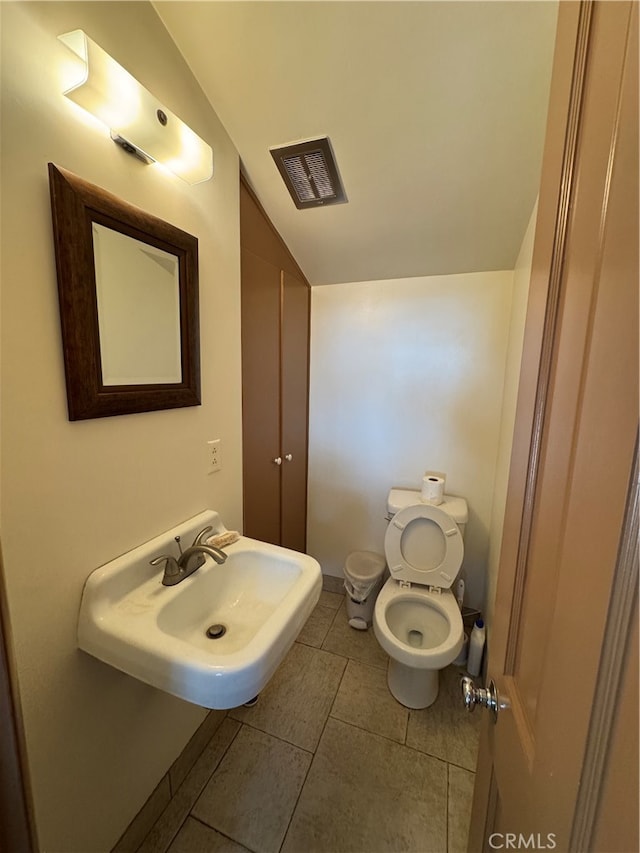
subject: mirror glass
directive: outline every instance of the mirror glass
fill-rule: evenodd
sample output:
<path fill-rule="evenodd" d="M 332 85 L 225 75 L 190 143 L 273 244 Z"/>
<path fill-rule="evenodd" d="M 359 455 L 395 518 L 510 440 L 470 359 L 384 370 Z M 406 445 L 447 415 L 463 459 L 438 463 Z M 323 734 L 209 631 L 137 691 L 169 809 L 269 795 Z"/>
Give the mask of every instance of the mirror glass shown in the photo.
<path fill-rule="evenodd" d="M 178 383 L 182 381 L 180 338 L 179 257 L 97 223 L 93 221 L 92 226 L 102 377 L 104 386 Z"/>

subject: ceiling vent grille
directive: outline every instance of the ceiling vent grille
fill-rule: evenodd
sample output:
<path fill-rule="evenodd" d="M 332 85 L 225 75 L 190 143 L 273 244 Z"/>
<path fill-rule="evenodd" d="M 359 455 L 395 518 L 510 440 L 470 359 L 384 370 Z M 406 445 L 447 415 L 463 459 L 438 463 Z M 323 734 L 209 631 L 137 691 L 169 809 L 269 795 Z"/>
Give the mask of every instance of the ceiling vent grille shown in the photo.
<path fill-rule="evenodd" d="M 298 209 L 348 202 L 342 185 L 328 137 L 325 137 L 272 148 L 270 152 L 290 193 L 295 204 Z"/>

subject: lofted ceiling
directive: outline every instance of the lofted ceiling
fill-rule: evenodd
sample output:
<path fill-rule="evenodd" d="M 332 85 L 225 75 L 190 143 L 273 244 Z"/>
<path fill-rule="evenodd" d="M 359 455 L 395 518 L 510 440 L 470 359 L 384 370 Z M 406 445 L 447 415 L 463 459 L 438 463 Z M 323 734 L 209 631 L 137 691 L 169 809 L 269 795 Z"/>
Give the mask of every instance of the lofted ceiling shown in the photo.
<path fill-rule="evenodd" d="M 312 285 L 513 268 L 538 190 L 557 11 L 554 0 L 509 0 L 349 2 L 201 2 L 158 0 L 153 4 L 236 146 L 246 177 Z M 349 203 L 297 210 L 269 153 L 270 147 L 324 135 L 330 137 Z"/>

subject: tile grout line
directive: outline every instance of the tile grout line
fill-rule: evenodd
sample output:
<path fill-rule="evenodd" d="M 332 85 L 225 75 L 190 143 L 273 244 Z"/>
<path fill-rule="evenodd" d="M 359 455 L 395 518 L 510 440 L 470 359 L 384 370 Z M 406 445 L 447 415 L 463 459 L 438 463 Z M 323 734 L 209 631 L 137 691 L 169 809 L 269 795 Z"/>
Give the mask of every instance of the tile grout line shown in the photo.
<path fill-rule="evenodd" d="M 347 670 L 351 659 L 347 658 L 347 662 L 344 667 L 338 686 L 336 690 L 326 719 L 322 729 L 318 743 L 319 744 L 321 738 L 324 733 L 328 719 L 332 717 L 332 712 L 335 706 L 336 700 L 341 687 L 346 675 Z"/>
<path fill-rule="evenodd" d="M 446 787 L 445 810 L 445 850 L 449 853 L 449 808 L 450 786 L 450 766 L 448 762 L 446 764 Z"/>
<path fill-rule="evenodd" d="M 243 843 L 239 842 L 220 830 L 212 827 L 203 820 L 192 815 L 188 815 L 192 820 L 198 823 L 202 826 L 214 832 L 235 844 L 246 849 L 250 853 L 260 853 L 257 851 Z"/>
<path fill-rule="evenodd" d="M 451 761 L 447 759 L 447 763 L 459 769 L 472 774 L 475 776 L 477 770 L 471 770 L 467 767 L 454 761 Z M 418 751 L 420 750 L 415 750 Z"/>
<path fill-rule="evenodd" d="M 458 764 L 430 751 L 408 744 L 407 740 L 410 720 L 412 711 L 408 709 L 408 713 L 405 719 L 404 732 L 404 739 L 400 741 L 379 732 L 374 732 L 356 722 L 344 720 L 337 716 L 333 716 L 333 712 L 337 698 L 338 693 L 336 692 L 329 715 L 333 719 L 363 732 L 367 736 L 376 735 L 394 744 L 407 747 L 412 753 L 433 759 L 446 766 L 445 775 L 446 780 L 445 831 L 448 845 L 449 819 L 449 784 L 451 767 L 456 767 L 463 771 L 474 774 L 474 771 L 462 765 Z M 376 665 L 347 655 L 347 660 L 352 661 L 357 665 L 379 669 Z M 341 655 L 340 653 L 332 650 L 333 654 Z M 343 678 L 346 676 L 346 668 Z"/>
<path fill-rule="evenodd" d="M 336 609 L 335 614 L 327 631 L 323 640 L 323 644 L 325 642 L 326 638 L 330 632 L 334 625 L 336 620 L 342 609 L 343 602 L 347 599 L 343 595 L 343 600 L 340 604 L 338 608 Z"/>
<path fill-rule="evenodd" d="M 343 673 L 338 690 L 335 695 L 328 716 L 352 726 L 368 734 L 376 734 L 392 742 L 406 747 L 421 754 L 425 754 L 435 758 L 439 757 L 415 748 L 407 744 L 407 740 L 409 719 L 411 709 L 407 709 L 408 712 L 404 726 L 404 733 L 403 740 L 399 741 L 378 732 L 372 732 L 368 729 L 356 723 L 344 721 L 339 717 L 332 717 L 332 712 L 334 708 L 338 693 L 350 662 L 363 666 L 378 670 L 384 669 L 386 672 L 388 665 L 388 661 L 384 667 L 346 655 L 324 648 L 324 639 L 323 644 L 319 649 L 344 658 L 348 661 Z M 325 636 L 325 640 L 334 624 L 342 608 L 341 606 L 336 612 L 336 614 Z"/>
<path fill-rule="evenodd" d="M 345 675 L 348 664 L 348 660 L 343 670 L 343 672 L 335 692 L 333 700 L 315 747 L 312 754 L 312 758 L 310 762 L 303 782 L 301 786 L 283 837 L 282 843 L 279 848 L 279 853 L 284 845 L 289 831 L 298 805 L 316 756 L 317 751 L 325 731 L 328 721 L 331 717 L 331 711 L 335 703 L 336 698 Z"/>
<path fill-rule="evenodd" d="M 315 758 L 315 750 L 311 755 L 311 761 L 310 761 L 301 786 L 297 796 L 281 842 L 278 848 L 279 853 L 282 849 L 284 845 L 296 810 L 306 783 L 309 774 Z"/>
<path fill-rule="evenodd" d="M 328 651 L 323 648 L 323 645 L 334 624 L 336 618 L 342 607 L 342 601 L 338 608 L 333 608 L 327 607 L 327 609 L 332 610 L 334 614 L 321 640 L 319 646 L 296 638 L 295 642 L 298 642 L 311 648 L 316 648 L 324 651 Z M 319 607 L 324 605 L 315 605 Z M 327 589 L 322 591 L 328 591 Z"/>
<path fill-rule="evenodd" d="M 335 624 L 343 609 L 344 604 L 346 608 L 346 601 L 347 597 L 344 593 L 342 596 L 343 600 L 337 609 L 329 627 L 320 646 L 316 647 L 323 651 L 327 651 L 340 657 L 344 657 L 348 660 L 352 660 L 363 665 L 373 667 L 377 669 L 386 669 L 387 665 L 379 666 L 374 663 L 368 662 L 355 658 L 348 654 L 344 654 L 324 647 L 327 638 Z M 373 630 L 372 627 L 366 630 Z"/>
<path fill-rule="evenodd" d="M 194 820 L 198 820 L 192 813 L 207 786 L 218 769 L 226 755 L 242 729 L 242 722 L 223 751 L 211 772 L 195 797 L 188 811 L 187 815 L 182 822 L 180 828 L 181 830 L 188 817 L 192 817 Z M 213 826 L 214 831 L 219 832 Z M 178 833 L 174 834 L 175 839 Z M 168 848 L 165 848 L 165 853 Z M 228 717 L 226 719 L 233 719 Z"/>
<path fill-rule="evenodd" d="M 236 721 L 240 723 L 241 727 L 244 726 L 253 730 L 259 732 L 297 749 L 313 756 L 315 754 L 315 750 L 311 750 L 305 747 L 300 746 L 299 744 L 287 739 L 281 735 L 260 728 L 256 725 L 246 721 Z"/>
<path fill-rule="evenodd" d="M 437 758 L 439 757 L 411 748 L 404 743 L 380 732 L 375 732 L 362 726 L 355 722 L 344 720 L 340 717 L 330 715 L 331 719 L 352 727 L 368 735 L 379 737 L 396 745 L 405 747 L 413 752 L 415 752 L 433 758 Z"/>
<path fill-rule="evenodd" d="M 197 794 L 194 798 L 187 815 L 183 821 L 180 828 L 181 829 L 189 816 L 196 820 L 192 813 L 207 786 L 218 769 L 226 755 L 242 729 L 242 725 L 241 723 L 237 730 L 232 737 L 226 747 L 222 752 L 211 772 Z"/>
<path fill-rule="evenodd" d="M 334 695 L 334 697 L 315 747 L 311 750 L 301 746 L 287 739 L 281 735 L 259 728 L 258 726 L 246 721 L 236 721 L 253 729 L 276 739 L 280 741 L 310 754 L 314 758 L 319 743 L 325 730 L 327 721 L 331 715 L 332 710 L 339 690 L 345 675 L 349 659 L 347 659 L 347 663 L 344 668 Z"/>
<path fill-rule="evenodd" d="M 194 768 L 200 757 L 216 734 L 227 717 L 227 712 L 222 718 L 221 718 L 209 737 L 203 747 L 191 763 L 188 769 L 184 774 L 181 782 L 174 789 L 174 785 L 171 772 L 173 765 L 169 769 L 167 773 L 169 777 L 169 783 L 171 798 L 173 798 L 193 768 Z M 206 725 L 206 716 L 205 719 L 201 725 Z M 189 743 L 185 746 L 185 751 L 188 747 Z M 210 709 L 211 714 L 214 709 Z M 193 735 L 197 734 L 198 730 Z"/>
<path fill-rule="evenodd" d="M 333 613 L 333 615 L 330 620 L 319 645 L 315 645 L 314 643 L 299 638 L 304 629 L 305 626 L 301 629 L 295 641 L 313 648 L 321 648 L 329 632 L 333 626 L 337 613 L 340 611 L 342 604 L 335 608 L 318 603 L 312 612 L 312 616 L 319 606 L 320 607 Z M 311 618 L 311 615 L 305 624 L 306 625 Z"/>
<path fill-rule="evenodd" d="M 189 811 L 176 830 L 169 839 L 167 844 L 162 846 L 162 853 L 166 853 L 166 852 L 170 847 L 175 839 L 178 835 L 182 829 L 184 825 L 191 815 Z M 157 852 L 160 853 L 160 851 Z"/>
<path fill-rule="evenodd" d="M 339 717 L 335 717 L 331 715 L 336 697 L 334 699 L 322 729 L 318 742 L 319 744 L 329 719 L 332 719 L 338 722 L 356 729 L 364 734 L 382 738 L 387 741 L 396 745 L 405 747 L 415 753 L 446 763 L 448 762 L 440 756 L 421 750 L 381 733 L 372 731 L 352 721 L 346 721 Z M 249 722 L 236 720 L 241 726 L 245 726 L 310 754 L 314 756 L 317 749 L 317 745 L 313 750 L 303 747 L 296 743 L 287 739 L 281 735 L 260 728 L 256 725 Z M 344 672 L 341 678 L 341 684 L 345 674 Z M 468 772 L 467 768 L 459 767 Z"/>
<path fill-rule="evenodd" d="M 408 748 L 412 748 L 407 744 L 407 740 L 409 724 L 410 717 L 411 713 L 411 709 L 408 709 L 408 713 L 407 713 L 405 722 L 404 733 L 403 745 L 408 746 Z"/>
<path fill-rule="evenodd" d="M 183 827 L 187 819 L 192 816 L 192 812 L 200 797 L 212 777 L 218 768 L 222 760 L 241 729 L 241 724 L 227 746 L 223 751 L 211 772 L 202 786 L 195 796 L 185 816 L 173 834 L 170 835 L 168 842 L 162 846 L 161 850 L 154 851 L 154 853 L 165 853 L 169 848 Z M 176 790 L 176 794 L 172 796 L 162 813 L 158 819 L 151 828 L 137 849 L 138 851 L 142 848 L 150 834 L 169 808 L 174 798 L 182 786 L 186 783 L 189 776 L 208 747 L 219 731 L 220 725 L 207 743 L 198 758 L 194 763 L 191 769 Z M 225 719 L 232 719 L 225 717 L 221 722 L 222 725 Z"/>
<path fill-rule="evenodd" d="M 374 737 L 379 737 L 386 741 L 395 745 L 408 749 L 412 752 L 448 765 L 450 762 L 440 756 L 435 755 L 409 746 L 378 732 L 373 732 L 358 725 L 352 722 L 348 722 L 337 717 L 332 717 L 331 719 L 362 732 L 367 735 Z"/>

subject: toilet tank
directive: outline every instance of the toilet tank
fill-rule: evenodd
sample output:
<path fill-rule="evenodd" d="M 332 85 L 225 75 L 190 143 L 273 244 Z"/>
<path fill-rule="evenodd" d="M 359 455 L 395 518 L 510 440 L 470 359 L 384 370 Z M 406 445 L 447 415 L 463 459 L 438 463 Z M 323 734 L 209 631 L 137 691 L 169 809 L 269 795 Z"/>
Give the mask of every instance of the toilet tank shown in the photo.
<path fill-rule="evenodd" d="M 387 501 L 387 519 L 391 520 L 395 514 L 405 507 L 423 503 L 420 490 L 416 490 L 397 488 L 392 488 L 389 493 Z M 439 507 L 447 513 L 457 524 L 464 540 L 465 529 L 468 518 L 468 509 L 466 499 L 456 496 L 445 494 Z"/>

